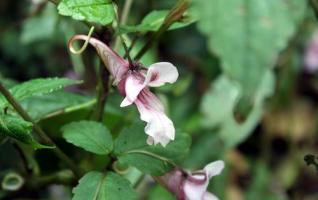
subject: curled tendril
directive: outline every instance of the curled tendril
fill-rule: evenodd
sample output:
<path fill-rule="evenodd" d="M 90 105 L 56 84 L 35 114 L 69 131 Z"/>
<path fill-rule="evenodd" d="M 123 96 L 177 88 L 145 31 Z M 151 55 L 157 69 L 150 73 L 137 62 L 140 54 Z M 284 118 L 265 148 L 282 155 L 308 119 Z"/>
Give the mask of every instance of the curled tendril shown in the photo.
<path fill-rule="evenodd" d="M 88 36 L 87 34 L 87 38 L 84 43 L 82 47 L 78 50 L 74 49 L 73 44 L 73 42 L 76 40 L 71 40 L 69 44 L 69 50 L 74 54 L 80 54 L 84 52 L 88 45 L 90 39 L 94 31 L 94 28 L 96 27 L 92 26 L 89 31 Z"/>

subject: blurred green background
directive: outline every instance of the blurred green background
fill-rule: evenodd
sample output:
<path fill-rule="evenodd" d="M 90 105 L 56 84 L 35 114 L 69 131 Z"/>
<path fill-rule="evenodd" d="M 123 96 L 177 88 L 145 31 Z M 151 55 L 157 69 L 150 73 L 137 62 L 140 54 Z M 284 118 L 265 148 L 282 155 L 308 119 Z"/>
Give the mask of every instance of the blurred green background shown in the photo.
<path fill-rule="evenodd" d="M 307 166 L 304 160 L 305 155 L 312 154 L 318 157 L 317 121 L 318 107 L 318 67 L 309 68 L 305 58 L 310 48 L 315 48 L 313 36 L 318 29 L 318 22 L 311 1 L 287 0 L 250 1 L 246 0 L 194 0 L 191 9 L 197 21 L 188 26 L 164 33 L 150 51 L 140 61 L 146 65 L 160 61 L 168 61 L 177 66 L 180 74 L 179 80 L 175 84 L 156 88 L 155 92 L 166 106 L 166 111 L 178 129 L 191 134 L 193 141 L 189 155 L 182 164 L 183 168 L 197 170 L 215 159 L 223 159 L 226 163 L 225 171 L 220 176 L 213 178 L 210 185 L 211 189 L 220 199 L 239 200 L 313 200 L 318 199 L 318 172 L 313 165 Z M 87 34 L 88 28 L 82 23 L 65 16 L 59 16 L 55 4 L 41 0 L 17 1 L 1 0 L 0 5 L 0 77 L 8 87 L 27 80 L 40 77 L 66 77 L 85 80 L 83 85 L 68 89 L 76 93 L 69 96 L 55 93 L 50 97 L 37 97 L 25 100 L 23 104 L 35 118 L 52 112 L 57 109 L 84 102 L 94 96 L 96 81 L 96 68 L 99 62 L 94 49 L 90 48 L 80 56 L 70 55 L 67 46 L 68 39 L 76 33 Z M 63 149 L 73 155 L 78 164 L 86 169 L 101 168 L 106 161 L 103 157 L 93 156 L 67 144 L 61 137 L 60 127 L 73 120 L 86 118 L 92 111 L 88 108 L 59 116 L 43 119 L 39 122 L 49 134 Z M 54 180 L 35 187 L 24 187 L 19 191 L 10 193 L 0 190 L 0 199 L 71 199 L 71 187 Z M 123 122 L 129 123 L 139 116 L 135 108 L 126 108 L 122 110 L 119 106 L 122 98 L 114 89 L 110 92 L 104 114 L 104 122 L 111 131 L 115 133 L 122 129 Z M 0 140 L 0 179 L 11 170 L 27 176 L 28 172 L 23 166 L 23 157 L 12 141 Z M 151 11 L 171 8 L 176 2 L 169 0 L 135 0 L 126 24 L 136 25 Z M 34 162 L 33 170 L 40 170 L 42 174 L 50 174 L 61 165 L 49 151 L 45 150 L 34 151 L 24 147 L 33 153 L 30 159 Z M 142 199 L 156 200 L 174 199 L 162 188 L 147 179 L 137 188 Z M 149 36 L 141 36 L 132 51 L 134 55 Z M 124 0 L 116 1 L 119 8 L 123 8 Z M 318 58 L 318 50 L 312 56 Z M 135 34 L 128 34 L 131 40 Z M 115 38 L 109 39 L 113 45 Z"/>

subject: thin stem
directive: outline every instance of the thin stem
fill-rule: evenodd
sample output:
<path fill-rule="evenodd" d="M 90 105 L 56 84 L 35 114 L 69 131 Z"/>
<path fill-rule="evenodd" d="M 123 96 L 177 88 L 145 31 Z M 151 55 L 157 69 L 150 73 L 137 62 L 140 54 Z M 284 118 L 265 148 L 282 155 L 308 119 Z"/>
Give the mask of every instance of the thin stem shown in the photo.
<path fill-rule="evenodd" d="M 135 153 L 136 154 L 142 154 L 147 155 L 160 160 L 170 164 L 175 167 L 177 167 L 177 165 L 171 160 L 161 156 L 154 153 L 148 152 L 149 151 L 137 150 L 131 150 L 124 153 L 127 154 L 131 154 Z"/>
<path fill-rule="evenodd" d="M 124 5 L 122 14 L 120 20 L 120 25 L 126 24 L 128 16 L 130 12 L 131 7 L 133 2 L 133 0 L 126 0 Z"/>
<path fill-rule="evenodd" d="M 125 56 L 127 56 L 129 63 L 129 64 L 131 67 L 133 63 L 129 53 L 129 50 L 124 40 L 120 34 L 120 40 L 121 38 L 122 42 L 125 52 Z"/>
<path fill-rule="evenodd" d="M 136 43 L 140 35 L 139 34 L 135 34 L 133 38 L 129 47 L 128 46 L 128 50 L 123 57 L 123 58 L 127 58 L 128 57 L 130 52 Z"/>
<path fill-rule="evenodd" d="M 184 12 L 188 9 L 189 4 L 189 0 L 179 0 L 176 4 L 170 11 L 168 15 L 166 17 L 163 23 L 160 27 L 159 30 L 152 34 L 148 41 L 146 43 L 143 47 L 138 53 L 135 57 L 135 60 L 139 60 L 148 50 L 157 39 L 175 22 L 179 20 L 183 16 Z"/>
<path fill-rule="evenodd" d="M 53 183 L 55 184 L 59 184 L 68 185 L 76 181 L 74 176 L 73 176 L 71 171 L 67 170 L 60 170 L 62 171 L 55 172 L 55 173 L 44 176 L 33 176 L 31 179 L 27 180 L 27 183 L 28 187 L 33 188 L 37 188 L 45 186 Z"/>
<path fill-rule="evenodd" d="M 122 25 L 126 24 L 128 16 L 129 16 L 130 11 L 133 1 L 134 0 L 126 0 L 124 5 L 122 13 L 120 19 L 117 15 L 117 25 L 119 28 L 121 24 Z M 116 37 L 114 48 L 116 50 L 118 50 L 120 43 L 120 34 L 119 32 L 119 36 Z"/>
<path fill-rule="evenodd" d="M 7 100 L 13 107 L 17 112 L 23 119 L 32 123 L 34 127 L 34 130 L 40 138 L 44 143 L 53 146 L 57 147 L 53 149 L 52 149 L 56 155 L 68 165 L 72 170 L 76 176 L 80 177 L 81 173 L 77 166 L 60 148 L 52 141 L 50 137 L 48 137 L 44 131 L 35 122 L 31 117 L 23 108 L 11 94 L 3 85 L 0 81 L 0 91 Z"/>
<path fill-rule="evenodd" d="M 97 92 L 97 101 L 92 118 L 97 121 L 103 121 L 104 110 L 108 94 L 109 90 L 109 75 L 110 75 L 107 69 L 100 64 L 99 69 L 98 79 Z"/>

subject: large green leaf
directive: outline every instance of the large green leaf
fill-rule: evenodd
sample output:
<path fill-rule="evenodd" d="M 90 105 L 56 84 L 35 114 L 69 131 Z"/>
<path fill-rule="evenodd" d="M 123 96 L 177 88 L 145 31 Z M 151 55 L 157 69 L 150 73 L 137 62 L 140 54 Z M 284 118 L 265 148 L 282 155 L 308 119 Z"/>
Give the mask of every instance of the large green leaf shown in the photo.
<path fill-rule="evenodd" d="M 115 16 L 115 12 L 112 4 L 110 0 L 62 0 L 58 6 L 58 8 L 59 14 L 67 16 L 71 16 L 73 19 L 78 20 L 82 20 L 90 22 L 99 23 L 103 25 L 106 25 L 110 23 L 114 20 Z"/>
<path fill-rule="evenodd" d="M 155 10 L 146 15 L 145 17 L 139 25 L 131 26 L 125 25 L 120 27 L 120 31 L 121 33 L 125 33 L 138 32 L 143 33 L 151 31 L 157 31 L 163 23 L 165 18 L 168 14 L 170 10 Z M 196 21 L 196 18 L 189 12 L 187 12 L 180 21 L 177 22 L 172 25 L 169 29 L 170 30 L 178 29 L 189 25 Z"/>
<path fill-rule="evenodd" d="M 242 95 L 250 104 L 255 102 L 257 89 L 261 83 L 263 77 L 267 70 L 275 64 L 278 54 L 282 49 L 286 47 L 288 41 L 295 32 L 297 26 L 304 15 L 306 10 L 306 1 L 293 0 L 214 0 L 213 2 L 204 0 L 196 0 L 194 4 L 199 20 L 199 28 L 208 38 L 208 48 L 221 59 L 222 67 L 223 71 L 231 78 L 237 81 L 242 87 Z"/>
<path fill-rule="evenodd" d="M 73 200 L 134 200 L 138 198 L 135 192 L 132 188 L 129 182 L 124 178 L 117 174 L 110 172 L 105 175 L 99 172 L 93 171 L 84 175 L 79 181 L 79 183 L 73 190 L 74 195 Z"/>
<path fill-rule="evenodd" d="M 107 128 L 102 124 L 97 122 L 91 121 L 80 121 L 78 122 L 73 122 L 64 126 L 62 129 L 63 133 L 63 137 L 69 142 L 90 152 L 102 155 L 108 154 L 112 150 L 113 146 L 112 136 Z"/>
<path fill-rule="evenodd" d="M 223 75 L 214 83 L 210 89 L 206 94 L 203 99 L 201 106 L 201 112 L 204 113 L 203 123 L 204 123 L 206 127 L 213 128 L 218 128 L 219 135 L 222 139 L 227 147 L 232 147 L 238 144 L 246 139 L 254 129 L 259 122 L 262 116 L 263 112 L 264 102 L 267 97 L 271 96 L 274 90 L 274 86 L 275 80 L 272 71 L 269 70 L 264 74 L 255 97 L 255 102 L 254 106 L 244 122 L 239 124 L 234 117 L 232 108 L 237 105 L 237 99 L 241 92 L 237 82 Z"/>
<path fill-rule="evenodd" d="M 175 141 L 170 142 L 165 148 L 159 145 L 151 146 L 146 144 L 147 136 L 144 132 L 144 126 L 142 122 L 137 122 L 130 127 L 123 130 L 118 137 L 115 142 L 114 152 L 120 161 L 128 164 L 133 166 L 137 168 L 143 172 L 158 176 L 163 174 L 173 168 L 173 163 L 177 163 L 181 161 L 187 154 L 189 150 L 191 142 L 189 135 L 177 132 Z"/>
<path fill-rule="evenodd" d="M 65 78 L 41 78 L 39 79 L 34 79 L 15 86 L 14 87 L 10 89 L 11 94 L 15 97 L 16 100 L 20 101 L 26 98 L 37 95 L 42 95 L 54 92 L 55 91 L 59 90 L 67 86 L 68 86 L 80 83 L 80 81 L 77 81 Z M 4 96 L 0 95 L 0 108 L 2 108 L 8 105 L 9 104 L 6 100 Z"/>
<path fill-rule="evenodd" d="M 42 145 L 37 142 L 36 141 L 33 137 L 31 133 L 33 128 L 33 124 L 15 116 L 5 115 L 0 114 L 0 130 L 1 134 L 3 134 L 7 136 L 15 139 L 26 144 L 30 145 L 34 148 L 43 148 L 46 147 Z"/>

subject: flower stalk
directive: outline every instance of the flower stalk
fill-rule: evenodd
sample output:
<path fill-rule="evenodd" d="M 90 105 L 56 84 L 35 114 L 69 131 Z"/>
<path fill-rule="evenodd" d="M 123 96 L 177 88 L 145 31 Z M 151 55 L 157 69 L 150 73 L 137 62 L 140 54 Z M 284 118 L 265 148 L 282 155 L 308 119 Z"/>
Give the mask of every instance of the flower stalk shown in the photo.
<path fill-rule="evenodd" d="M 189 6 L 189 0 L 179 0 L 176 4 L 170 11 L 168 15 L 166 17 L 163 23 L 160 27 L 159 30 L 152 34 L 148 41 L 146 43 L 143 47 L 138 53 L 135 57 L 135 60 L 139 60 L 148 50 L 153 45 L 154 41 L 157 41 L 160 36 L 166 31 L 167 31 L 170 26 L 175 22 L 181 19 L 184 13 L 185 13 Z"/>

